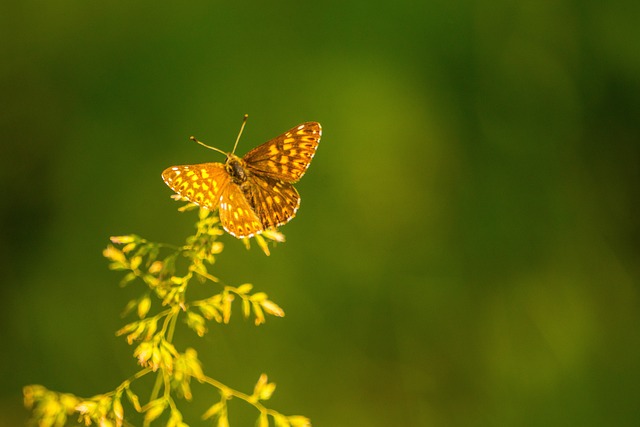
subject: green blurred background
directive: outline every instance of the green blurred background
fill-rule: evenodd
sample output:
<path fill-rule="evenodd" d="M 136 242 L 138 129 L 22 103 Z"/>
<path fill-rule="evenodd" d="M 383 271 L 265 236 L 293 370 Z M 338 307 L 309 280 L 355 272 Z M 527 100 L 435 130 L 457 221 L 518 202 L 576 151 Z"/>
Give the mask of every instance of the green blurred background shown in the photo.
<path fill-rule="evenodd" d="M 122 290 L 101 254 L 110 236 L 134 232 L 153 240 L 179 243 L 192 229 L 194 214 L 179 214 L 159 173 L 169 165 L 223 160 L 222 156 L 187 141 L 190 134 L 223 149 L 231 149 L 244 113 L 251 115 L 238 150 L 240 154 L 302 122 L 314 120 L 323 124 L 323 139 L 309 172 L 298 186 L 304 201 L 296 219 L 282 229 L 289 239 L 268 257 L 229 236 L 214 273 L 232 283 L 252 282 L 282 306 L 288 315 L 257 328 L 237 316 L 229 327 L 213 327 L 204 340 L 185 330 L 180 345 L 196 345 L 209 375 L 248 392 L 262 371 L 279 385 L 270 405 L 283 413 L 308 415 L 316 426 L 640 426 L 640 221 L 638 217 L 640 190 L 640 1 L 430 1 L 220 2 L 104 2 L 27 0 L 0 5 L 1 178 L 0 309 L 0 426 L 22 425 L 28 416 L 21 403 L 21 386 L 34 383 L 84 396 L 110 390 L 137 369 L 131 347 L 113 334 L 125 321 L 118 316 L 128 299 L 142 292 L 140 285 Z M 197 388 L 189 425 L 203 425 L 197 417 L 215 395 L 207 388 Z M 239 404 L 231 410 L 232 426 L 254 424 Z"/>

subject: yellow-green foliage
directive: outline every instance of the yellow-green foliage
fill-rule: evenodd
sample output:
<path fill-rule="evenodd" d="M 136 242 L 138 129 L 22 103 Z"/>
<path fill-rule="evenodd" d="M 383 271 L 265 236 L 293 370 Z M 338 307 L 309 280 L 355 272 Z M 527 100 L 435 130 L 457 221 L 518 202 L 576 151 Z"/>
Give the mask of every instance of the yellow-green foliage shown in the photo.
<path fill-rule="evenodd" d="M 176 404 L 176 399 L 192 400 L 191 379 L 217 388 L 220 396 L 201 417 L 209 425 L 224 427 L 229 426 L 227 403 L 232 398 L 240 399 L 253 406 L 259 413 L 256 426 L 267 427 L 271 418 L 275 427 L 293 427 L 310 426 L 310 420 L 303 416 L 285 416 L 263 405 L 275 391 L 275 384 L 269 382 L 266 373 L 260 376 L 251 394 L 240 392 L 206 375 L 194 348 L 177 349 L 172 342 L 179 318 L 201 338 L 206 333 L 211 319 L 219 324 L 227 324 L 231 318 L 235 300 L 240 299 L 242 315 L 246 318 L 253 316 L 256 326 L 264 323 L 267 315 L 283 317 L 285 312 L 263 292 L 252 293 L 253 286 L 249 283 L 231 287 L 210 273 L 209 269 L 225 246 L 217 239 L 224 233 L 216 215 L 205 209 L 200 209 L 195 234 L 187 238 L 183 247 L 151 242 L 135 235 L 113 237 L 103 254 L 110 262 L 109 268 L 126 272 L 121 284 L 126 285 L 136 281 L 145 285 L 146 293 L 126 304 L 125 313 L 135 315 L 137 319 L 123 326 L 117 333 L 135 347 L 133 354 L 142 368 L 111 391 L 88 398 L 51 391 L 40 385 L 31 385 L 24 387 L 25 406 L 32 409 L 32 420 L 40 427 L 63 426 L 76 421 L 86 426 L 93 425 L 104 427 L 130 425 L 127 421 L 127 411 L 133 410 L 143 414 L 145 427 L 153 423 L 170 427 L 187 427 L 182 415 Z M 188 301 L 187 292 L 192 280 L 216 282 L 221 291 L 205 299 Z M 265 237 L 275 241 L 284 241 L 284 237 L 275 230 L 256 237 L 256 242 L 268 256 L 269 250 Z M 155 386 L 147 392 L 133 391 L 136 381 L 148 375 L 155 375 Z M 187 205 L 180 210 L 194 210 L 194 205 Z"/>

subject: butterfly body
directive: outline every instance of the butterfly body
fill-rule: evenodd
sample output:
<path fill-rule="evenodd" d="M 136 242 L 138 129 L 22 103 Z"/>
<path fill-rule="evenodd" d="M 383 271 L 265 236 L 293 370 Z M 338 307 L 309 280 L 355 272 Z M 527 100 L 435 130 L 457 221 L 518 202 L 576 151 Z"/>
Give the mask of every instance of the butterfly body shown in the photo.
<path fill-rule="evenodd" d="M 227 232 L 238 238 L 250 237 L 268 229 L 273 229 L 286 223 L 294 217 L 300 205 L 300 196 L 292 184 L 298 181 L 305 173 L 314 155 L 321 137 L 321 125 L 316 122 L 306 122 L 255 148 L 241 158 L 232 153 L 225 153 L 227 157 L 225 163 L 207 163 L 169 167 L 162 174 L 165 183 L 178 194 L 190 201 L 211 210 L 219 209 L 221 223 Z"/>
<path fill-rule="evenodd" d="M 226 170 L 232 178 L 233 182 L 239 185 L 247 181 L 247 177 L 248 173 L 246 169 L 246 165 L 242 159 L 234 154 L 228 153 L 227 158 L 225 165 Z"/>

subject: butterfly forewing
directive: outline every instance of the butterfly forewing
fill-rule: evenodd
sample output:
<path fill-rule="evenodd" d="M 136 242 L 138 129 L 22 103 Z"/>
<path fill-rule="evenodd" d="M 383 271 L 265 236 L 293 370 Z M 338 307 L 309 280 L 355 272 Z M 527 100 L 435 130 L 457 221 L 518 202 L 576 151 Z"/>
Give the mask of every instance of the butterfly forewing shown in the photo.
<path fill-rule="evenodd" d="M 267 177 L 255 177 L 254 186 L 252 190 L 254 202 L 255 210 L 259 217 L 260 217 L 265 228 L 275 228 L 284 224 L 291 220 L 295 215 L 300 204 L 300 198 L 298 193 L 294 186 L 286 182 Z"/>
<path fill-rule="evenodd" d="M 304 175 L 316 151 L 322 132 L 320 124 L 316 122 L 306 122 L 263 144 L 248 152 L 243 158 L 249 170 L 256 175 L 268 177 L 290 183 L 295 183 Z"/>
<path fill-rule="evenodd" d="M 162 174 L 163 179 L 168 186 L 179 195 L 187 199 L 192 202 L 211 210 L 214 210 L 218 208 L 220 198 L 229 186 L 230 178 L 222 163 L 204 163 L 202 164 L 175 166 L 166 169 Z"/>

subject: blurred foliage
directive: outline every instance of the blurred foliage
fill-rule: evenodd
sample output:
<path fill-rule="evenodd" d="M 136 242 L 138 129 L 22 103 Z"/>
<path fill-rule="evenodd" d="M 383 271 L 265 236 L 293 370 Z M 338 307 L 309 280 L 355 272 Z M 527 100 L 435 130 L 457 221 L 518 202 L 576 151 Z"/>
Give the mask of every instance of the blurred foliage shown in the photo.
<path fill-rule="evenodd" d="M 289 241 L 267 258 L 232 239 L 217 273 L 234 283 L 259 282 L 287 308 L 288 322 L 270 322 L 259 329 L 240 323 L 206 334 L 216 352 L 200 359 L 205 366 L 227 366 L 216 378 L 249 389 L 264 369 L 289 390 L 272 400 L 284 413 L 303 412 L 319 426 L 637 425 L 640 418 L 640 315 L 639 304 L 640 266 L 640 52 L 639 3 L 633 0 L 512 2 L 499 0 L 448 2 L 232 2 L 196 1 L 185 4 L 138 2 L 25 1 L 2 4 L 0 15 L 0 91 L 3 101 L 0 180 L 4 195 L 0 212 L 1 366 L 0 425 L 20 425 L 29 415 L 21 406 L 21 386 L 33 383 L 90 396 L 113 388 L 132 373 L 127 346 L 111 338 L 120 325 L 114 315 L 132 295 L 114 290 L 100 255 L 103 237 L 134 229 L 151 240 L 174 240 L 188 232 L 188 226 L 177 221 L 159 172 L 171 165 L 223 159 L 187 140 L 193 134 L 222 149 L 231 149 L 242 113 L 252 117 L 238 149 L 239 155 L 298 123 L 313 119 L 323 124 L 323 141 L 308 173 L 298 186 L 303 202 L 296 219 L 283 228 Z"/>

